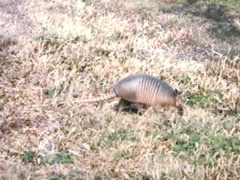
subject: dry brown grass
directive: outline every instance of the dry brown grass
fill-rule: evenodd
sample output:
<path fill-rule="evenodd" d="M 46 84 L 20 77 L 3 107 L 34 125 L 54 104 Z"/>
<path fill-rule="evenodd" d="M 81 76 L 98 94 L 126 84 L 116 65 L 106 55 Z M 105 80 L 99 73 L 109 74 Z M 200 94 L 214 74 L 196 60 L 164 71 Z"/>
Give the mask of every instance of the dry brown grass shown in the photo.
<path fill-rule="evenodd" d="M 213 31 L 208 31 L 215 25 L 211 20 L 199 15 L 195 16 L 187 11 L 162 11 L 166 8 L 174 5 L 156 1 L 83 1 L 71 0 L 67 1 L 53 0 L 46 1 L 35 0 L 18 2 L 12 1 L 0 2 L 0 8 L 2 29 L 0 39 L 0 179 L 168 179 L 240 179 L 240 115 L 239 111 L 240 105 L 240 47 L 240 37 L 236 34 L 222 38 L 215 36 Z M 142 116 L 126 113 L 117 113 L 111 109 L 111 101 L 100 104 L 79 104 L 78 99 L 100 95 L 106 92 L 120 79 L 135 72 L 144 72 L 162 78 L 177 89 L 184 87 L 183 98 L 187 106 L 184 116 L 178 115 L 175 109 L 151 111 Z M 234 27 L 239 28 L 239 15 L 233 15 Z"/>

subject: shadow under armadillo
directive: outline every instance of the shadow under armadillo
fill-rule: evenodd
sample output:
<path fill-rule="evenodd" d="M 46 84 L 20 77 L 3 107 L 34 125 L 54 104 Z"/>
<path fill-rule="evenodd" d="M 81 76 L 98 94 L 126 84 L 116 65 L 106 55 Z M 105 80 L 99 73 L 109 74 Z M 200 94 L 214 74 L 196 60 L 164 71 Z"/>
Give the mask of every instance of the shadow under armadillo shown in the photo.
<path fill-rule="evenodd" d="M 125 100 L 121 98 L 120 100 L 113 108 L 117 113 L 120 112 L 134 113 L 135 114 L 143 115 L 149 107 L 148 105 L 139 103 L 133 103 L 129 101 Z"/>
<path fill-rule="evenodd" d="M 114 105 L 113 109 L 118 113 L 119 112 L 124 112 L 136 114 L 142 115 L 146 113 L 149 109 L 151 106 L 145 104 L 139 103 L 134 103 L 121 98 L 119 102 L 115 105 Z M 182 105 L 177 107 L 177 111 L 179 115 L 183 115 L 183 107 Z M 152 106 L 153 110 L 155 109 Z"/>

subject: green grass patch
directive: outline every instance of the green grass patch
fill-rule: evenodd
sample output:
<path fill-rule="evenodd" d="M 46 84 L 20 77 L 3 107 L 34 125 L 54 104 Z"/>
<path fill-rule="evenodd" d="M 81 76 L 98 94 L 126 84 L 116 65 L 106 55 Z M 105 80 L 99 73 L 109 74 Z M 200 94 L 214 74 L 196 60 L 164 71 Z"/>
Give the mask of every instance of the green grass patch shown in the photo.
<path fill-rule="evenodd" d="M 118 161 L 123 158 L 124 159 L 131 159 L 132 158 L 132 154 L 128 151 L 124 150 L 125 151 L 118 151 L 118 152 L 114 154 L 114 161 Z"/>
<path fill-rule="evenodd" d="M 185 127 L 181 128 L 178 132 L 171 134 L 168 135 L 168 139 L 172 142 L 174 142 L 172 147 L 173 153 L 174 151 L 177 155 L 178 154 L 182 153 L 186 155 L 186 157 L 190 157 L 194 158 L 194 156 L 198 156 L 197 159 L 204 159 L 205 155 L 203 154 L 210 154 L 210 157 L 214 157 L 218 153 L 227 158 L 229 158 L 231 154 L 236 154 L 240 153 L 240 138 L 238 137 L 229 135 L 228 137 L 221 135 L 223 134 L 218 134 L 214 133 L 214 129 L 203 126 L 199 123 L 192 123 L 192 124 Z M 197 150 L 202 146 L 204 146 L 203 150 Z M 194 153 L 198 151 L 198 155 Z"/>
<path fill-rule="evenodd" d="M 62 84 L 59 85 L 59 86 L 52 88 L 46 88 L 42 90 L 43 94 L 50 98 L 55 97 L 61 96 L 60 95 L 68 90 L 70 86 L 69 87 L 69 83 L 68 85 Z"/>
<path fill-rule="evenodd" d="M 209 0 L 210 3 L 218 4 L 222 4 L 227 6 L 228 7 L 232 9 L 239 10 L 240 8 L 240 1 L 238 0 Z"/>
<path fill-rule="evenodd" d="M 25 162 L 29 163 L 33 163 L 37 161 L 38 162 L 41 164 L 49 164 L 51 165 L 56 164 L 73 163 L 73 158 L 71 154 L 67 153 L 57 153 L 50 155 L 47 156 L 37 155 L 37 153 L 33 151 L 30 150 L 23 153 L 22 160 Z"/>
<path fill-rule="evenodd" d="M 116 130 L 116 132 L 110 133 L 111 132 L 106 132 L 102 135 L 101 140 L 110 145 L 120 142 L 127 141 L 135 141 L 139 140 L 139 139 L 133 130 L 129 129 L 120 129 Z"/>
<path fill-rule="evenodd" d="M 56 154 L 45 156 L 43 156 L 41 155 L 37 157 L 40 159 L 40 163 L 43 164 L 48 164 L 52 165 L 55 164 L 59 164 L 72 163 L 74 162 L 73 159 L 72 155 L 68 153 L 56 153 Z"/>
<path fill-rule="evenodd" d="M 54 173 L 54 174 L 50 176 L 50 180 L 67 180 L 67 176 L 61 173 Z"/>
<path fill-rule="evenodd" d="M 35 152 L 31 150 L 24 152 L 23 157 L 22 155 L 22 159 L 23 161 L 28 163 L 33 162 L 36 157 L 36 152 Z"/>

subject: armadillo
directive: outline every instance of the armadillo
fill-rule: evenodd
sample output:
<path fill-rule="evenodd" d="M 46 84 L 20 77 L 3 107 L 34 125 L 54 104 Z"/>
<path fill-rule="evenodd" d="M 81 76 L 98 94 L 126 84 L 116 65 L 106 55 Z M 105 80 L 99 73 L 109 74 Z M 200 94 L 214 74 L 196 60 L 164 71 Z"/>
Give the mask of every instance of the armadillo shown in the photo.
<path fill-rule="evenodd" d="M 125 103 L 126 105 L 126 102 L 143 104 L 149 106 L 159 106 L 163 107 L 170 106 L 174 106 L 178 108 L 178 110 L 182 111 L 182 104 L 181 99 L 179 103 L 179 94 L 177 90 L 175 90 L 168 84 L 164 81 L 155 77 L 145 74 L 134 74 L 136 75 L 131 75 L 121 80 L 113 87 L 112 91 L 100 97 L 90 99 L 80 100 L 80 103 L 84 103 L 97 102 L 108 100 L 114 98 L 119 97 L 121 98 L 120 102 L 124 104 Z"/>

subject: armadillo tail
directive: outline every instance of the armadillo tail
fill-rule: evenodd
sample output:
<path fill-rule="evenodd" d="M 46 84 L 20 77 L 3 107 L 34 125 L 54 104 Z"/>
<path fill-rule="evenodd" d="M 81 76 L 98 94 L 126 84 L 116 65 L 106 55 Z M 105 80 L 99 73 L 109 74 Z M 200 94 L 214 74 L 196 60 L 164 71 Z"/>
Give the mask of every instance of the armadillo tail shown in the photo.
<path fill-rule="evenodd" d="M 91 103 L 104 101 L 112 99 L 118 96 L 114 93 L 116 92 L 110 92 L 102 96 L 94 98 L 88 99 L 83 99 L 78 102 L 80 103 Z"/>

